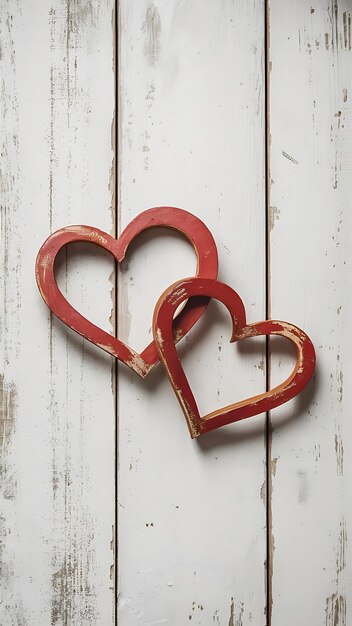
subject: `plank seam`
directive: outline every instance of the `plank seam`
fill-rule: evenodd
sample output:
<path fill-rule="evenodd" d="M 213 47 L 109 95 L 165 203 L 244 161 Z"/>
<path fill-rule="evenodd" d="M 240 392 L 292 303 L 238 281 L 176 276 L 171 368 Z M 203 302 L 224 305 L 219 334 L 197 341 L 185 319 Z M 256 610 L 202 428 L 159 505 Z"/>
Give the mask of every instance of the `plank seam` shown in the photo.
<path fill-rule="evenodd" d="M 120 170 L 118 158 L 119 150 L 120 107 L 119 106 L 119 79 L 120 75 L 119 64 L 120 57 L 119 50 L 119 26 L 120 22 L 119 17 L 119 1 L 115 0 L 114 7 L 114 41 L 115 45 L 114 50 L 115 101 L 115 131 L 114 135 L 115 145 L 115 203 L 114 212 L 115 238 L 117 239 L 119 233 L 121 218 L 120 196 L 119 191 Z M 119 368 L 117 360 L 115 362 L 115 526 L 114 539 L 115 543 L 114 558 L 114 625 L 118 626 L 118 585 L 119 575 L 118 552 L 118 524 L 119 520 L 118 511 L 119 486 L 118 481 L 119 425 L 119 395 L 118 372 Z M 115 261 L 115 336 L 118 335 L 118 313 L 119 293 L 118 282 L 119 267 L 117 261 Z"/>
<path fill-rule="evenodd" d="M 271 311 L 270 258 L 270 145 L 270 60 L 269 56 L 270 50 L 270 0 L 265 0 L 264 9 L 264 58 L 265 126 L 265 208 L 265 297 L 266 319 L 271 319 Z M 266 412 L 265 425 L 266 469 L 266 616 L 267 626 L 272 626 L 272 593 L 273 551 L 272 518 L 272 476 L 271 469 L 272 447 L 272 428 L 270 412 Z M 266 367 L 266 391 L 269 391 L 271 382 L 271 367 L 270 338 L 267 336 L 265 353 Z"/>

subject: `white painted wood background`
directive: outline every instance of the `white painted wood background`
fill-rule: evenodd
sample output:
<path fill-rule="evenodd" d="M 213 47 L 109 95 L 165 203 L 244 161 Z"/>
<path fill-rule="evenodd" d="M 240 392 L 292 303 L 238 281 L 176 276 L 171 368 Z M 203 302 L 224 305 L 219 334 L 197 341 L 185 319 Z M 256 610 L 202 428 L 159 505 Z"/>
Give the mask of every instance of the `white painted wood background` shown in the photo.
<path fill-rule="evenodd" d="M 0 392 L 0 624 L 6 626 L 150 625 L 291 626 L 352 626 L 351 590 L 352 476 L 351 376 L 352 148 L 352 68 L 351 0 L 211 0 L 119 0 L 13 0 L 0 0 L 1 153 Z M 41 300 L 34 281 L 34 260 L 40 244 L 54 230 L 68 224 L 91 224 L 116 235 L 141 210 L 163 204 L 179 206 L 199 216 L 210 227 L 219 246 L 220 278 L 241 293 L 250 323 L 269 316 L 299 324 L 312 338 L 317 350 L 317 375 L 302 396 L 279 409 L 191 441 L 182 414 L 160 365 L 143 381 L 53 319 Z M 135 241 L 118 273 L 110 256 L 89 246 L 70 246 L 58 263 L 59 283 L 72 303 L 95 322 L 140 350 L 150 340 L 153 303 L 170 282 L 195 273 L 195 257 L 188 243 L 179 235 L 156 230 Z M 267 356 L 265 343 L 251 340 L 239 346 L 229 345 L 230 323 L 221 306 L 211 303 L 202 319 L 178 347 L 202 410 L 206 411 L 257 392 L 282 379 L 293 361 L 284 344 L 271 342 Z"/>

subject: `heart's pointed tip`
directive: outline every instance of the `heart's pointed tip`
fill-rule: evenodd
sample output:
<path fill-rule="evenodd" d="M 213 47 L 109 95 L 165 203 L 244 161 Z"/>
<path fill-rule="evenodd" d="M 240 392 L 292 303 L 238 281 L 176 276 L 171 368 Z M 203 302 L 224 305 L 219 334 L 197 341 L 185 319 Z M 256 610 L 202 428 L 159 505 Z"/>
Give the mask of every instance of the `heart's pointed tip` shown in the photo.
<path fill-rule="evenodd" d="M 114 353 L 115 357 L 119 360 L 124 363 L 140 377 L 144 380 L 153 368 L 155 363 L 151 364 L 144 361 L 143 357 L 139 354 L 131 351 L 129 358 L 125 359 L 121 358 L 118 353 Z"/>
<path fill-rule="evenodd" d="M 188 431 L 190 436 L 192 440 L 197 438 L 201 435 L 203 431 L 202 432 L 201 426 L 196 425 L 196 424 L 193 420 L 189 420 L 190 415 L 187 415 L 187 421 Z"/>
<path fill-rule="evenodd" d="M 142 368 L 138 368 L 138 370 L 135 370 L 137 373 L 142 379 L 143 381 L 147 377 L 153 368 L 154 367 L 154 363 L 153 365 L 148 365 Z"/>

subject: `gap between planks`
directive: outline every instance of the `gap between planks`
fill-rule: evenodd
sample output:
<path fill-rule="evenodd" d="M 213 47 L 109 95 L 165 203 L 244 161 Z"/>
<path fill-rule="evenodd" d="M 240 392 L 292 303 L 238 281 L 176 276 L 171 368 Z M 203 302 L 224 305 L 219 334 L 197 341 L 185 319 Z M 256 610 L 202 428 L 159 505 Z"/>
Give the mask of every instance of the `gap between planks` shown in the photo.
<path fill-rule="evenodd" d="M 271 66 L 270 61 L 270 0 L 264 0 L 264 78 L 265 133 L 264 137 L 265 145 L 265 210 L 266 214 L 265 225 L 265 293 L 266 319 L 271 319 L 271 292 L 270 269 L 270 240 L 271 222 L 270 199 L 271 184 L 270 169 L 270 73 Z M 272 620 L 272 607 L 273 601 L 272 584 L 274 543 L 272 523 L 272 429 L 271 414 L 267 411 L 265 425 L 266 467 L 266 565 L 265 573 L 266 579 L 266 616 L 267 626 L 271 626 Z M 271 382 L 271 363 L 270 338 L 266 336 L 266 349 L 265 353 L 266 367 L 266 391 L 269 391 Z"/>

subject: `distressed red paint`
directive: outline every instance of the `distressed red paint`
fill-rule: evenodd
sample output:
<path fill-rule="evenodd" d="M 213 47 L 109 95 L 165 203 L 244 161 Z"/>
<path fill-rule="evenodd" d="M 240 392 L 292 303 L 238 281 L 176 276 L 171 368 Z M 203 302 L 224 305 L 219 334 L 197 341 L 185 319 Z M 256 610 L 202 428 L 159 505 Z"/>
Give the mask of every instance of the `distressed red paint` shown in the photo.
<path fill-rule="evenodd" d="M 36 261 L 36 276 L 38 287 L 45 302 L 55 315 L 73 330 L 126 364 L 144 379 L 159 359 L 156 344 L 152 341 L 140 354 L 128 346 L 91 322 L 82 315 L 68 302 L 57 285 L 54 266 L 57 254 L 66 245 L 73 242 L 87 242 L 95 244 L 110 252 L 120 264 L 124 259 L 129 245 L 141 232 L 154 227 L 164 227 L 173 229 L 184 235 L 191 243 L 197 255 L 197 276 L 212 278 L 217 278 L 218 264 L 217 248 L 212 235 L 204 223 L 197 217 L 182 209 L 167 206 L 151 208 L 141 213 L 126 227 L 117 240 L 108 234 L 94 227 L 88 226 L 68 226 L 53 233 L 44 243 L 38 253 Z M 175 341 L 180 340 L 198 320 L 204 311 L 209 299 L 202 298 L 186 304 L 182 311 L 174 318 L 173 331 Z"/>
<path fill-rule="evenodd" d="M 287 322 L 268 320 L 247 325 L 244 305 L 238 294 L 228 286 L 216 280 L 197 278 L 191 278 L 173 284 L 163 293 L 156 306 L 153 319 L 153 331 L 160 358 L 166 368 L 169 378 L 186 418 L 190 433 L 192 438 L 217 428 L 270 410 L 286 402 L 295 396 L 305 387 L 312 375 L 315 367 L 315 351 L 312 342 L 302 330 Z M 291 375 L 282 383 L 271 390 L 219 409 L 201 417 L 199 413 L 198 407 L 177 353 L 172 334 L 172 321 L 177 307 L 189 297 L 206 297 L 217 299 L 225 305 L 232 319 L 233 329 L 231 343 L 246 338 L 264 335 L 280 335 L 285 337 L 294 345 L 296 352 L 296 363 Z"/>

